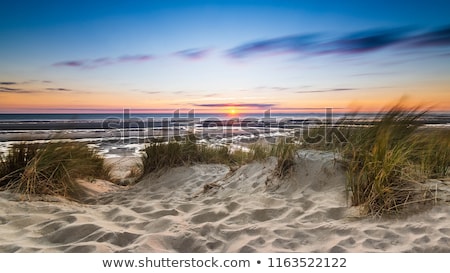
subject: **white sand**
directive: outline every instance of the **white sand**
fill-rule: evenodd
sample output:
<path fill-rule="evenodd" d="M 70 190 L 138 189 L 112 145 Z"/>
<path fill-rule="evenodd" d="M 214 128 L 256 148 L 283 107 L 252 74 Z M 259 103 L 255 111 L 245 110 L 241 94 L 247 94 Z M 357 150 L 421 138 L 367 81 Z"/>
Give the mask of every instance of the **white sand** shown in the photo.
<path fill-rule="evenodd" d="M 80 204 L 57 198 L 50 198 L 46 201 L 18 201 L 16 195 L 6 192 L 0 193 L 0 252 L 7 252 L 450 252 L 450 207 L 448 202 L 443 202 L 426 211 L 398 219 L 385 220 L 358 217 L 358 210 L 347 206 L 345 190 L 345 172 L 335 163 L 333 154 L 314 151 L 302 151 L 291 178 L 281 182 L 270 177 L 276 162 L 272 159 L 264 163 L 253 163 L 232 171 L 225 165 L 203 165 L 175 168 L 158 177 L 150 176 L 132 187 L 111 187 L 106 181 L 97 181 L 88 185 L 91 195 L 87 204 Z"/>

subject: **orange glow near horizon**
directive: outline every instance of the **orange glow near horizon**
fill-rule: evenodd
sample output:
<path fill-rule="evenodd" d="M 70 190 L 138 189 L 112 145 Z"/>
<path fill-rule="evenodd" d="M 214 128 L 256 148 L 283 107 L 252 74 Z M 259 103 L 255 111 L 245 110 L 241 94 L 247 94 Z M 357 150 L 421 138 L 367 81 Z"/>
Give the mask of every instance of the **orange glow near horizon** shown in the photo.
<path fill-rule="evenodd" d="M 232 107 L 227 110 L 228 111 L 227 115 L 228 113 L 228 116 L 233 117 L 238 115 L 238 110 L 237 112 L 236 108 Z"/>
<path fill-rule="evenodd" d="M 85 106 L 85 105 L 77 107 L 56 107 L 52 105 L 39 105 L 39 107 L 28 107 L 20 105 L 0 105 L 0 114 L 15 113 L 28 113 L 32 114 L 37 113 L 113 113 L 119 113 L 123 111 L 123 109 L 128 109 L 133 113 L 172 113 L 178 109 L 181 113 L 187 113 L 193 110 L 199 114 L 224 114 L 231 117 L 236 117 L 248 114 L 262 114 L 270 109 L 263 109 L 231 110 L 227 109 L 188 107 L 179 108 L 175 107 L 171 108 L 153 107 L 138 108 L 130 107 L 122 107 L 114 105 L 110 107 Z M 328 107 L 306 108 L 298 107 L 298 109 L 292 108 L 282 109 L 284 108 L 271 109 L 271 113 L 283 113 L 287 114 L 292 113 L 320 113 L 325 111 L 328 108 L 332 108 L 334 113 L 358 112 L 373 113 L 382 112 L 399 103 L 392 103 L 377 107 L 372 107 L 359 104 L 360 105 L 353 104 L 348 107 Z M 418 108 L 423 110 L 427 110 L 431 112 L 450 112 L 450 108 L 446 107 L 423 107 L 418 104 L 401 104 L 402 107 L 407 108 Z"/>
<path fill-rule="evenodd" d="M 49 92 L 23 93 L 0 93 L 0 113 L 106 113 L 119 112 L 126 108 L 137 113 L 170 113 L 178 109 L 185 111 L 193 110 L 197 113 L 217 113 L 236 116 L 254 113 L 263 113 L 269 109 L 274 113 L 294 113 L 321 112 L 328 108 L 332 108 L 334 112 L 380 112 L 399 103 L 407 108 L 417 107 L 431 111 L 450 112 L 450 93 L 444 85 L 438 86 L 428 86 L 429 93 L 419 92 L 419 87 L 408 94 L 395 98 L 387 95 L 386 91 L 373 92 L 365 94 L 357 99 L 343 96 L 337 96 L 326 100 L 322 97 L 312 97 L 308 100 L 293 96 L 283 100 L 277 100 L 273 107 L 253 107 L 253 101 L 247 101 L 248 105 L 241 105 L 235 102 L 226 103 L 220 102 L 220 106 L 196 106 L 188 102 L 179 103 L 172 95 L 162 94 L 155 96 L 130 96 L 125 93 L 111 93 L 105 92 L 87 93 L 53 93 Z M 265 99 L 262 103 L 271 104 L 269 100 Z"/>

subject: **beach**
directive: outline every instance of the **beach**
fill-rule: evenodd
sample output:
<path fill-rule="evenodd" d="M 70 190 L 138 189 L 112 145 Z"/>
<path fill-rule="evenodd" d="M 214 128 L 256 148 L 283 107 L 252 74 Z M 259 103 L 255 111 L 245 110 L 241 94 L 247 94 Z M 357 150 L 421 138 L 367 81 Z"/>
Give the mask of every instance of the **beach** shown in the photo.
<path fill-rule="evenodd" d="M 450 181 L 438 181 L 436 204 L 415 212 L 388 218 L 362 216 L 358 207 L 351 207 L 345 190 L 346 182 L 345 170 L 336 159 L 337 155 L 331 152 L 304 150 L 298 152 L 293 173 L 288 179 L 275 179 L 272 174 L 276 163 L 274 157 L 262 162 L 253 162 L 234 169 L 222 164 L 199 164 L 174 168 L 162 173 L 148 175 L 135 185 L 121 186 L 100 180 L 80 182 L 87 186 L 85 199 L 80 203 L 57 197 L 34 196 L 30 201 L 20 195 L 9 192 L 0 192 L 0 252 L 238 252 L 450 252 L 450 208 L 449 203 Z M 117 177 L 125 177 L 137 158 L 113 158 Z"/>
<path fill-rule="evenodd" d="M 262 259 L 272 253 L 325 253 L 323 257 L 335 258 L 330 253 L 450 253 L 450 23 L 449 19 L 450 1 L 358 1 L 98 1 L 4 1 L 2 7 L 0 56 L 0 253 L 106 253 L 102 269 L 108 267 L 109 253 L 248 253 L 269 253 L 255 256 L 251 270 L 270 263 L 269 267 L 313 267 L 304 260 L 308 255 L 292 254 L 300 263 L 283 254 Z M 371 271 L 421 269 L 438 263 L 423 263 L 423 268 L 394 259 L 397 267 L 386 264 L 386 260 L 369 257 L 357 266 L 349 260 L 347 269 Z M 16 261 L 6 258 L 20 272 L 22 264 L 35 272 L 38 265 L 25 257 Z M 59 268 L 80 271 L 78 257 Z M 93 271 L 103 264 L 95 265 L 82 264 Z M 319 267 L 330 262 L 319 258 Z"/>

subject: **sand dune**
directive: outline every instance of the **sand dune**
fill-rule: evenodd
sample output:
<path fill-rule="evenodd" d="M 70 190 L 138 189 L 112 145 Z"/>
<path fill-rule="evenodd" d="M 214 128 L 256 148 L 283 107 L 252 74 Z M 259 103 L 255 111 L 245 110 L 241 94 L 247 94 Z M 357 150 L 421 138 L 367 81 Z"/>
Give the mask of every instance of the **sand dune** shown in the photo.
<path fill-rule="evenodd" d="M 21 202 L 17 195 L 6 192 L 0 193 L 0 252 L 7 252 L 450 252 L 450 206 L 444 201 L 429 210 L 396 219 L 359 218 L 358 209 L 348 206 L 345 191 L 345 173 L 331 152 L 301 151 L 291 178 L 280 181 L 273 177 L 274 158 L 262 163 L 255 162 L 234 170 L 224 165 L 199 165 L 175 168 L 159 176 L 151 175 L 132 187 L 107 187 L 107 182 L 95 182 L 104 187 L 91 187 L 91 194 L 84 205 L 59 198 L 49 198 L 44 201 Z"/>

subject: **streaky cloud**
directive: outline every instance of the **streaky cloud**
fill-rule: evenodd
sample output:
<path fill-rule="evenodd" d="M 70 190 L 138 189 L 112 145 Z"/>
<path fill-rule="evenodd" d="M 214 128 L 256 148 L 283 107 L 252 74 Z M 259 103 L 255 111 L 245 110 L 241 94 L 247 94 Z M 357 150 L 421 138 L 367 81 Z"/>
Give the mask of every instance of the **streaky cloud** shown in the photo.
<path fill-rule="evenodd" d="M 0 85 L 13 85 L 17 84 L 17 82 L 0 82 Z"/>
<path fill-rule="evenodd" d="M 434 30 L 417 35 L 411 38 L 409 42 L 411 46 L 418 47 L 429 47 L 450 46 L 450 25 L 445 27 L 444 27 Z"/>
<path fill-rule="evenodd" d="M 241 45 L 231 49 L 227 51 L 227 56 L 238 59 L 260 54 L 275 54 L 295 52 L 298 53 L 302 52 L 306 53 L 312 51 L 314 46 L 317 44 L 317 38 L 318 34 L 307 34 L 309 35 L 288 36 L 277 38 L 252 42 Z"/>
<path fill-rule="evenodd" d="M 302 94 L 315 93 L 326 93 L 339 92 L 354 91 L 359 89 L 349 88 L 335 88 L 333 89 L 315 90 L 297 91 L 295 92 L 298 93 Z"/>
<path fill-rule="evenodd" d="M 80 91 L 76 91 L 71 89 L 65 88 L 49 88 L 33 90 L 22 89 L 18 88 L 14 88 L 0 87 L 0 93 L 4 93 L 21 94 L 32 94 L 41 93 L 60 92 L 71 92 L 84 93 L 88 93 L 90 92 Z"/>
<path fill-rule="evenodd" d="M 193 104 L 194 106 L 203 107 L 240 107 L 259 108 L 269 108 L 275 106 L 276 106 L 276 104 L 248 103 L 235 103 L 237 104 L 231 103 L 218 103 L 214 104 Z"/>
<path fill-rule="evenodd" d="M 280 54 L 293 54 L 310 56 L 332 54 L 338 55 L 349 54 L 362 54 L 376 51 L 387 48 L 393 48 L 400 50 L 406 47 L 419 49 L 431 47 L 450 47 L 450 26 L 445 26 L 434 30 L 422 31 L 418 28 L 407 27 L 397 28 L 372 29 L 363 31 L 355 32 L 329 39 L 323 35 L 317 34 L 308 34 L 294 35 L 255 41 L 239 45 L 226 51 L 226 56 L 233 59 L 242 59 L 255 56 L 273 55 Z"/>
<path fill-rule="evenodd" d="M 53 91 L 60 91 L 67 92 L 72 91 L 71 89 L 61 88 L 46 88 L 46 90 Z"/>
<path fill-rule="evenodd" d="M 17 91 L 22 89 L 14 88 L 0 87 L 0 90 L 7 91 Z"/>
<path fill-rule="evenodd" d="M 138 92 L 150 95 L 159 94 L 162 92 L 158 91 L 138 91 Z"/>
<path fill-rule="evenodd" d="M 211 94 L 207 94 L 202 97 L 206 98 L 211 98 L 216 97 L 220 95 L 219 93 L 209 93 Z"/>
<path fill-rule="evenodd" d="M 323 43 L 319 45 L 317 54 L 355 54 L 368 52 L 377 50 L 401 43 L 407 40 L 407 36 L 408 30 L 404 29 L 387 29 L 382 30 L 369 30 L 351 34 L 341 38 L 336 39 L 328 43 Z"/>
<path fill-rule="evenodd" d="M 56 66 L 60 66 L 77 67 L 82 67 L 86 65 L 86 62 L 84 61 L 62 61 L 64 62 L 59 62 L 52 65 Z"/>
<path fill-rule="evenodd" d="M 191 48 L 193 49 L 188 49 L 179 51 L 174 53 L 174 55 L 184 58 L 192 60 L 199 60 L 205 58 L 209 54 L 210 50 L 211 49 L 205 49 Z"/>
<path fill-rule="evenodd" d="M 110 58 L 98 58 L 96 59 L 95 59 L 89 62 L 88 63 L 87 61 L 88 65 L 95 66 L 104 66 L 114 64 L 114 60 Z"/>
<path fill-rule="evenodd" d="M 277 86 L 258 86 L 253 89 L 259 90 L 263 90 L 280 91 L 285 91 L 293 88 L 289 87 Z M 253 91 L 252 89 L 248 89 L 250 90 L 246 90 L 249 91 Z"/>
<path fill-rule="evenodd" d="M 154 59 L 154 56 L 150 55 L 124 55 L 126 56 L 122 56 L 117 59 L 118 62 L 142 62 L 149 61 Z"/>
<path fill-rule="evenodd" d="M 0 87 L 0 93 L 4 93 L 19 94 L 23 94 L 38 93 L 35 91 L 25 90 L 16 88 L 12 88 Z"/>
<path fill-rule="evenodd" d="M 114 58 L 105 57 L 88 60 L 74 60 L 58 62 L 53 64 L 53 66 L 78 67 L 81 68 L 95 68 L 112 65 L 123 63 L 136 62 L 144 62 L 149 61 L 155 58 L 151 55 L 126 55 Z"/>

